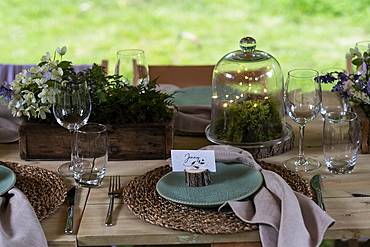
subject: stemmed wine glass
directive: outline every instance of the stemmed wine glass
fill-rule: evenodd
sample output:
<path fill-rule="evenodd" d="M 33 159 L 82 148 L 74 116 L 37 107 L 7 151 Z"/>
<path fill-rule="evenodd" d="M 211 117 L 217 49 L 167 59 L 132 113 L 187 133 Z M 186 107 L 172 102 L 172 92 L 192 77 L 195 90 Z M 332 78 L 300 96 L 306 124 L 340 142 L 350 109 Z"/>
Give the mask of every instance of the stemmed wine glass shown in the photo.
<path fill-rule="evenodd" d="M 321 85 L 319 81 L 315 81 L 319 78 L 319 74 L 317 71 L 309 69 L 295 69 L 288 72 L 288 76 L 286 81 L 284 98 L 285 108 L 287 113 L 292 120 L 298 123 L 299 129 L 299 155 L 283 162 L 283 165 L 287 168 L 296 171 L 310 171 L 320 167 L 320 163 L 312 158 L 308 158 L 304 156 L 304 132 L 306 123 L 312 120 L 320 113 L 322 101 Z"/>
<path fill-rule="evenodd" d="M 86 124 L 89 118 L 91 111 L 91 100 L 87 84 L 86 82 L 81 82 L 75 81 L 69 80 L 71 81 L 64 81 L 61 83 L 55 83 L 55 91 L 53 105 L 53 113 L 56 120 L 61 126 L 67 129 L 72 133 L 71 152 L 73 147 L 75 136 L 75 131 L 82 126 Z M 59 166 L 57 170 L 60 175 L 67 176 L 73 176 L 71 162 L 69 162 Z"/>

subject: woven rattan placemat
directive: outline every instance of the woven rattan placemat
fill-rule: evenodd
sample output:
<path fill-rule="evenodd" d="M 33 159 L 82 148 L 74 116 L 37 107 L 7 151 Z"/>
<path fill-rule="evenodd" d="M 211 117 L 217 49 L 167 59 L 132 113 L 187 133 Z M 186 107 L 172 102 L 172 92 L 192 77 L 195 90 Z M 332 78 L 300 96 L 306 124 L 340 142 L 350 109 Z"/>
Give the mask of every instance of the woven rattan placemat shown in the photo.
<path fill-rule="evenodd" d="M 16 174 L 16 180 L 15 187 L 21 190 L 27 197 L 35 211 L 36 215 L 40 221 L 56 211 L 64 201 L 67 193 L 67 190 L 64 182 L 59 175 L 52 171 L 43 168 L 11 162 L 4 162 L 0 161 L 0 164 L 9 168 Z"/>
<path fill-rule="evenodd" d="M 128 183 L 123 192 L 124 197 L 124 201 L 128 206 L 132 213 L 143 220 L 153 224 L 172 229 L 182 230 L 196 233 L 211 234 L 222 234 L 243 232 L 258 229 L 258 226 L 254 224 L 248 224 L 241 220 L 234 214 L 227 215 L 218 213 L 216 209 L 212 209 L 196 208 L 171 202 L 161 197 L 156 191 L 156 184 L 161 177 L 171 171 L 170 166 L 166 165 L 150 171 L 141 176 L 137 177 Z M 259 164 L 265 169 L 273 171 L 280 175 L 290 185 L 292 189 L 305 195 L 312 198 L 312 193 L 309 184 L 299 175 L 279 165 L 259 161 Z"/>

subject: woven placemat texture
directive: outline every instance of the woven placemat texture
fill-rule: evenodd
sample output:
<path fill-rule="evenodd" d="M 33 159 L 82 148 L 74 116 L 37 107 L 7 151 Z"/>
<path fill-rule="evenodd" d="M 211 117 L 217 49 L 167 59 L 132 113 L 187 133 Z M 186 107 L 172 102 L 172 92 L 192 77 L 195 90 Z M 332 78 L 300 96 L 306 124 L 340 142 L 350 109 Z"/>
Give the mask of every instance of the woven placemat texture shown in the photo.
<path fill-rule="evenodd" d="M 59 175 L 52 171 L 43 168 L 11 162 L 4 162 L 0 161 L 0 164 L 9 168 L 16 174 L 16 180 L 15 187 L 22 191 L 27 197 L 35 211 L 36 215 L 40 221 L 56 211 L 64 201 L 67 194 L 67 190 L 63 180 Z"/>
<path fill-rule="evenodd" d="M 171 171 L 170 165 L 166 165 L 152 170 L 141 176 L 137 177 L 128 183 L 123 192 L 124 202 L 128 207 L 132 213 L 143 220 L 153 224 L 172 229 L 182 230 L 196 233 L 207 234 L 229 234 L 248 231 L 258 229 L 258 225 L 246 223 L 238 218 L 235 214 L 224 214 L 218 213 L 217 209 L 201 208 L 197 208 L 179 204 L 169 201 L 161 197 L 156 191 L 156 185 L 159 179 L 166 174 Z M 258 161 L 259 164 L 265 169 L 273 171 L 280 175 L 290 185 L 292 189 L 305 195 L 312 199 L 312 193 L 309 184 L 299 175 L 279 165 Z"/>

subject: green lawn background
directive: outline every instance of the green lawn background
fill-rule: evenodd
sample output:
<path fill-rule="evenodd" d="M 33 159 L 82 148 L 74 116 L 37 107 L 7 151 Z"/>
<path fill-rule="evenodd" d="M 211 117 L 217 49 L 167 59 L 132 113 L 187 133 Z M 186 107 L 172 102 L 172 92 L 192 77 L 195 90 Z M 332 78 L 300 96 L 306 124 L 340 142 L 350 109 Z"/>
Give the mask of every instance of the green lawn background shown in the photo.
<path fill-rule="evenodd" d="M 219 59 L 227 53 L 239 48 L 239 40 L 245 36 L 253 36 L 257 41 L 257 48 L 273 55 L 280 63 L 285 74 L 292 68 L 304 67 L 320 70 L 327 67 L 345 67 L 345 53 L 358 41 L 370 39 L 369 0 L 345 0 L 341 1 L 331 0 L 254 0 L 90 0 L 65 0 L 61 1 L 51 0 L 10 0 L 0 2 L 0 63 L 31 64 L 37 63 L 42 55 L 47 51 L 53 52 L 56 47 L 67 46 L 68 50 L 66 58 L 75 64 L 98 63 L 103 59 L 109 59 L 109 73 L 113 73 L 116 60 L 116 52 L 121 49 L 132 48 L 144 49 L 149 64 L 154 65 L 178 64 L 183 65 L 216 64 Z M 190 32 L 196 39 L 187 37 Z"/>

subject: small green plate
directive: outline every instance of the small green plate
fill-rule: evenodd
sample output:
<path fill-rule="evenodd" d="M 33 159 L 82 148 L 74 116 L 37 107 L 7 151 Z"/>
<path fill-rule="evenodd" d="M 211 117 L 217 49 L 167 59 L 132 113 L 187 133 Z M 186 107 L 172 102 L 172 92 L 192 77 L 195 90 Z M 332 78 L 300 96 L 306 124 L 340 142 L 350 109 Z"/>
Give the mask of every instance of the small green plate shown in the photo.
<path fill-rule="evenodd" d="M 14 185 L 16 181 L 16 176 L 14 172 L 10 169 L 4 166 L 1 166 L 0 164 L 0 196 L 2 195 L 11 189 Z"/>
<path fill-rule="evenodd" d="M 178 203 L 191 206 L 202 207 L 216 207 L 228 201 L 234 201 L 243 199 L 251 195 L 259 189 L 263 182 L 263 178 L 260 172 L 252 167 L 241 164 L 232 164 L 216 163 L 216 172 L 211 173 L 212 182 L 209 185 L 201 187 L 190 187 L 186 184 L 184 172 L 170 172 L 161 178 L 158 182 L 156 188 L 157 192 L 165 199 Z"/>
<path fill-rule="evenodd" d="M 211 105 L 212 101 L 212 87 L 210 86 L 201 86 L 197 87 L 191 87 L 179 89 L 175 95 L 173 101 L 176 106 L 191 106 L 199 105 L 197 106 L 206 105 Z"/>

